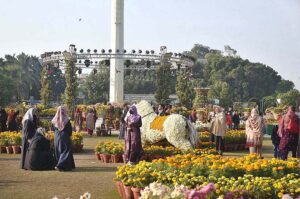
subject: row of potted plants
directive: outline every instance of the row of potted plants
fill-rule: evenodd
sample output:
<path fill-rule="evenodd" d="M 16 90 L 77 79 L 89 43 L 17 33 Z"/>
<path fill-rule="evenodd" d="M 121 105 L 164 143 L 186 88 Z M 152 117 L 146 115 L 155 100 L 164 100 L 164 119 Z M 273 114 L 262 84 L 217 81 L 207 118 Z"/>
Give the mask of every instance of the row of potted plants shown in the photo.
<path fill-rule="evenodd" d="M 13 154 L 17 154 L 21 153 L 21 147 L 22 140 L 21 133 L 17 132 L 3 132 L 1 133 L 0 134 L 0 139 L 1 153 Z"/>
<path fill-rule="evenodd" d="M 245 130 L 231 130 L 227 132 L 226 133 L 224 137 L 224 151 L 230 151 L 245 150 L 246 148 L 246 137 Z M 214 143 L 210 142 L 210 137 L 211 135 L 212 134 L 207 131 L 202 131 L 204 132 L 199 132 L 199 146 L 200 148 L 204 148 L 208 147 L 209 148 L 214 147 Z"/>
<path fill-rule="evenodd" d="M 216 154 L 216 151 L 214 149 L 210 148 L 197 149 L 193 149 L 186 151 L 176 148 L 172 146 L 163 147 L 161 146 L 151 145 L 153 146 L 143 146 L 144 154 L 142 158 L 143 160 L 150 161 L 151 163 L 152 160 L 161 158 L 163 159 L 167 157 L 179 154 L 183 154 L 190 153 L 198 155 L 207 154 Z M 108 142 L 100 142 L 96 145 L 95 150 L 95 154 L 98 160 L 99 160 L 106 163 L 113 162 L 111 163 L 116 163 L 125 162 L 123 154 L 124 154 L 124 144 L 120 142 L 106 141 Z"/>
<path fill-rule="evenodd" d="M 140 190 L 144 189 L 152 183 L 157 182 L 167 186 L 173 188 L 177 185 L 182 185 L 190 189 L 194 189 L 198 187 L 202 187 L 210 183 L 214 183 L 215 187 L 215 196 L 222 198 L 241 198 L 246 194 L 248 198 L 259 198 L 264 199 L 275 198 L 281 198 L 284 194 L 288 194 L 294 198 L 300 196 L 300 166 L 296 159 L 291 159 L 284 161 L 275 159 L 267 160 L 261 160 L 257 155 L 249 155 L 244 157 L 234 158 L 227 158 L 215 155 L 204 155 L 198 156 L 189 154 L 178 155 L 164 159 L 156 160 L 150 163 L 143 161 L 136 165 L 127 165 L 119 166 L 116 175 L 115 179 L 117 186 L 123 185 L 127 189 L 131 187 L 138 188 Z M 120 194 L 120 186 L 118 189 Z"/>

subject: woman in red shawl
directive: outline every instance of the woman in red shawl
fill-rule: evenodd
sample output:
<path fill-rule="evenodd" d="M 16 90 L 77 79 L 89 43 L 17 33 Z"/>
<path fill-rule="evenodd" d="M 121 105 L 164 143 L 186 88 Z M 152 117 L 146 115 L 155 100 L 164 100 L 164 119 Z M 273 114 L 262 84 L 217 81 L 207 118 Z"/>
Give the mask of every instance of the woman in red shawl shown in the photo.
<path fill-rule="evenodd" d="M 299 119 L 298 117 L 295 113 L 295 108 L 291 106 L 288 109 L 287 113 L 283 116 L 279 124 L 279 128 L 278 133 L 281 138 L 279 148 L 281 152 L 282 158 L 283 160 L 287 160 L 289 150 L 290 151 L 292 151 L 292 157 L 296 157 L 299 135 Z"/>
<path fill-rule="evenodd" d="M 63 106 L 59 106 L 57 110 L 56 114 L 52 121 L 52 125 L 53 124 L 55 128 L 54 143 L 54 149 L 56 164 L 55 169 L 61 171 L 69 171 L 75 168 L 75 165 L 72 150 L 71 142 L 72 128 L 67 113 L 67 109 Z"/>
<path fill-rule="evenodd" d="M 19 113 L 19 111 L 14 112 L 14 110 L 11 110 L 8 116 L 7 123 L 8 131 L 17 131 L 18 129 L 18 125 L 16 120 Z"/>
<path fill-rule="evenodd" d="M 130 115 L 127 118 L 126 123 L 125 144 L 125 154 L 126 162 L 128 162 L 128 164 L 135 164 L 139 161 L 143 154 L 143 151 L 141 141 L 141 136 L 140 127 L 142 126 L 142 122 L 141 117 L 137 112 L 136 106 L 132 105 L 129 110 Z"/>

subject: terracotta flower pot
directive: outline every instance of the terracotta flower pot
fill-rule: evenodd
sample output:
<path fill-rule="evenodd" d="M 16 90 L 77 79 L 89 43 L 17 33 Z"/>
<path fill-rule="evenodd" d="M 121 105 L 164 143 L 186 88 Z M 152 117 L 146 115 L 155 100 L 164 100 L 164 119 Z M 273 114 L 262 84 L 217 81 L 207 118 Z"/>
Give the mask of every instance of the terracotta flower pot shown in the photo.
<path fill-rule="evenodd" d="M 104 162 L 103 154 L 99 154 L 100 156 L 100 161 L 103 162 Z"/>
<path fill-rule="evenodd" d="M 124 184 L 125 194 L 125 199 L 134 199 L 134 196 L 130 186 L 125 186 Z"/>
<path fill-rule="evenodd" d="M 20 146 L 12 146 L 13 152 L 15 154 L 20 154 L 21 153 L 21 149 Z"/>
<path fill-rule="evenodd" d="M 95 155 L 98 160 L 101 160 L 101 158 L 100 154 L 96 152 Z"/>
<path fill-rule="evenodd" d="M 141 196 L 141 191 L 142 189 L 141 188 L 133 187 L 131 189 L 133 193 L 134 199 L 139 199 Z"/>
<path fill-rule="evenodd" d="M 6 150 L 7 154 L 13 154 L 13 150 L 12 146 L 6 146 Z"/>
<path fill-rule="evenodd" d="M 111 155 L 111 159 L 112 163 L 122 163 L 122 156 L 118 154 L 114 154 L 116 155 Z"/>
<path fill-rule="evenodd" d="M 123 194 L 121 186 L 123 186 L 123 185 L 120 181 L 116 181 L 118 182 L 115 182 L 117 190 L 121 198 L 123 198 Z"/>
<path fill-rule="evenodd" d="M 124 185 L 122 181 L 119 182 L 121 183 L 119 183 L 122 195 L 122 198 L 125 199 L 125 190 Z"/>
<path fill-rule="evenodd" d="M 6 153 L 6 146 L 1 146 L 0 149 L 1 154 L 2 153 Z"/>
<path fill-rule="evenodd" d="M 103 160 L 105 163 L 109 163 L 111 159 L 111 155 L 109 154 L 103 154 L 102 156 Z"/>

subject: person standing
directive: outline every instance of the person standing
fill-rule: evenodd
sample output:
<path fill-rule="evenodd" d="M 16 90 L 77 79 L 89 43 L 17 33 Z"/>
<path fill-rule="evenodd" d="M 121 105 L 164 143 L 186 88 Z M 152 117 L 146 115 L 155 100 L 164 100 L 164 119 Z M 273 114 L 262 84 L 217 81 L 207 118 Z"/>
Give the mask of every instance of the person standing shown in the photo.
<path fill-rule="evenodd" d="M 238 113 L 236 112 L 235 111 L 232 117 L 232 121 L 234 125 L 233 128 L 234 130 L 238 130 L 239 128 L 240 121 L 240 117 Z"/>
<path fill-rule="evenodd" d="M 75 130 L 78 132 L 82 131 L 83 118 L 81 110 L 77 107 L 74 115 L 75 125 Z"/>
<path fill-rule="evenodd" d="M 262 146 L 263 138 L 264 124 L 263 119 L 259 114 L 258 110 L 255 108 L 253 109 L 252 109 L 250 117 L 247 119 L 246 124 L 246 133 L 247 139 L 246 144 L 249 148 L 250 153 L 254 153 L 258 154 L 261 159 L 262 157 Z"/>
<path fill-rule="evenodd" d="M 6 121 L 7 123 L 7 114 L 4 108 L 0 107 L 0 132 L 3 132 L 7 130 Z"/>
<path fill-rule="evenodd" d="M 230 113 L 231 112 L 226 112 L 226 121 L 227 129 L 231 130 L 232 128 L 232 117 Z"/>
<path fill-rule="evenodd" d="M 55 169 L 61 171 L 69 171 L 75 168 L 75 164 L 73 156 L 71 141 L 72 131 L 71 123 L 70 122 L 67 113 L 67 109 L 63 106 L 59 106 L 56 113 L 55 117 L 52 119 L 52 123 L 55 127 L 54 142 L 55 166 L 56 164 Z"/>
<path fill-rule="evenodd" d="M 278 133 L 281 138 L 279 148 L 281 152 L 281 155 L 283 160 L 287 160 L 289 150 L 290 151 L 292 151 L 292 157 L 296 158 L 297 149 L 299 140 L 299 118 L 295 113 L 295 108 L 291 106 L 288 109 L 287 113 L 283 116 L 279 124 L 279 128 Z"/>
<path fill-rule="evenodd" d="M 18 131 L 18 125 L 16 120 L 19 113 L 19 111 L 14 112 L 14 110 L 11 110 L 11 111 L 8 117 L 7 121 L 7 125 L 8 131 Z"/>
<path fill-rule="evenodd" d="M 125 103 L 123 106 L 122 115 L 120 121 L 120 130 L 119 139 L 124 139 L 124 137 L 126 129 L 126 123 L 125 119 L 128 112 L 128 105 Z"/>
<path fill-rule="evenodd" d="M 37 122 L 36 109 L 34 108 L 30 108 L 25 114 L 22 121 L 22 141 L 21 160 L 21 169 L 24 169 L 24 165 L 27 151 L 29 146 L 29 144 L 34 135 L 35 135 L 37 127 Z"/>
<path fill-rule="evenodd" d="M 86 117 L 86 125 L 88 134 L 92 136 L 93 134 L 93 132 L 95 128 L 95 123 L 94 118 L 95 120 L 94 114 L 92 109 L 91 108 L 88 112 L 87 116 Z"/>
<path fill-rule="evenodd" d="M 137 113 L 137 109 L 135 105 L 132 105 L 129 110 L 130 115 L 127 117 L 126 124 L 125 145 L 125 158 L 127 163 L 130 164 L 134 164 L 138 163 L 142 156 L 143 155 L 143 151 L 141 141 L 141 135 L 140 128 L 142 125 L 142 121 L 141 116 Z"/>
<path fill-rule="evenodd" d="M 224 147 L 224 142 L 223 137 L 225 136 L 226 132 L 226 118 L 224 113 L 221 108 L 222 107 L 217 106 L 216 108 L 215 106 L 215 114 L 213 118 L 211 120 L 211 125 L 212 141 L 214 141 L 215 139 L 216 145 L 216 151 L 221 155 L 222 155 Z"/>

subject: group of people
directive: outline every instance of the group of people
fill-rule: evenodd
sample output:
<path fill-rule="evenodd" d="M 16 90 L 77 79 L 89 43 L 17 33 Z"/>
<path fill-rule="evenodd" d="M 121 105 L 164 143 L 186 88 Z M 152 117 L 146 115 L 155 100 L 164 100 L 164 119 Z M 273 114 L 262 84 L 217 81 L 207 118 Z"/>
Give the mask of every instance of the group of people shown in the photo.
<path fill-rule="evenodd" d="M 1 106 L 0 109 L 0 132 L 9 131 L 18 131 L 19 129 L 19 125 L 17 120 L 19 113 L 19 111 L 15 111 L 12 109 L 10 110 L 8 114 L 7 113 Z"/>
<path fill-rule="evenodd" d="M 95 129 L 95 125 L 97 118 L 97 113 L 95 107 L 92 108 L 88 110 L 89 111 L 85 114 L 77 107 L 75 112 L 74 114 L 75 130 L 78 132 L 82 131 L 82 126 L 84 121 L 86 121 L 86 125 L 87 131 L 89 135 L 93 135 L 93 133 Z"/>
<path fill-rule="evenodd" d="M 299 145 L 300 141 L 299 137 L 300 129 L 300 120 L 296 113 L 294 107 L 289 107 L 286 114 L 285 114 L 279 119 L 279 123 L 278 128 L 273 129 L 272 140 L 274 147 L 274 157 L 286 160 L 288 156 L 288 152 L 291 151 L 292 153 L 292 157 L 300 157 L 300 147 Z M 246 124 L 245 128 L 246 132 L 246 146 L 249 147 L 249 152 L 258 154 L 260 158 L 263 158 L 262 154 L 262 150 L 263 136 L 265 131 L 265 127 L 264 120 L 259 114 L 258 108 L 253 108 L 250 115 L 246 120 Z M 216 149 L 219 154 L 223 153 L 224 146 L 224 142 L 223 138 L 225 135 L 228 128 L 227 117 L 222 108 L 217 105 L 214 110 L 214 114 L 211 120 L 211 141 L 215 142 L 216 146 Z"/>
<path fill-rule="evenodd" d="M 35 108 L 30 108 L 25 114 L 22 121 L 22 143 L 21 162 L 20 169 L 31 170 L 50 170 L 55 169 L 61 171 L 69 171 L 75 168 L 75 164 L 72 151 L 71 142 L 72 129 L 70 121 L 67 114 L 67 109 L 63 106 L 59 106 L 57 110 L 56 114 L 52 120 L 53 125 L 55 130 L 54 135 L 54 150 L 51 149 L 50 144 L 50 139 L 44 128 L 38 128 L 37 121 L 37 113 Z"/>

